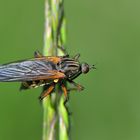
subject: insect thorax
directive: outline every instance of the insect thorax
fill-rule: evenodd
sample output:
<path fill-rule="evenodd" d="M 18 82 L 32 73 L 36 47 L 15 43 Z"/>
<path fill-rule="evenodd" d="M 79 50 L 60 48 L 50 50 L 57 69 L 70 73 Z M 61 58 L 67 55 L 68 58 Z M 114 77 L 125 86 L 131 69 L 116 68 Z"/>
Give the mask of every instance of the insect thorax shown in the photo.
<path fill-rule="evenodd" d="M 59 70 L 63 72 L 67 77 L 67 78 L 71 78 L 75 76 L 80 72 L 78 71 L 81 71 L 80 63 L 79 62 L 74 60 L 75 59 L 69 58 L 63 58 L 61 62 L 59 64 Z"/>

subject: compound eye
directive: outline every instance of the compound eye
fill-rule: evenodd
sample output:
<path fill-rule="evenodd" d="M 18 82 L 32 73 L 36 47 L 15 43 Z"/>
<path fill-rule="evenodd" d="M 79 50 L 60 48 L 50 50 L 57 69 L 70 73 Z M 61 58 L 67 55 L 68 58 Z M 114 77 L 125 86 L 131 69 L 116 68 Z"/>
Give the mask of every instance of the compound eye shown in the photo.
<path fill-rule="evenodd" d="M 89 65 L 87 63 L 83 63 L 82 65 L 81 63 L 81 67 L 82 73 L 84 73 L 85 74 L 89 72 Z"/>

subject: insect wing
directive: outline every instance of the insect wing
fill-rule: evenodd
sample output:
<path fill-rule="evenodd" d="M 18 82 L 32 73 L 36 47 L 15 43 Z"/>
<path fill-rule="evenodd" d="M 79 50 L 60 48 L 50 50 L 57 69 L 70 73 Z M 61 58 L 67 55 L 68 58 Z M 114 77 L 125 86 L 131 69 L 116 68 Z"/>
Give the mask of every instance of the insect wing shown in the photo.
<path fill-rule="evenodd" d="M 38 80 L 49 79 L 64 78 L 65 76 L 64 74 L 58 71 L 57 72 L 56 65 L 52 62 L 47 60 L 41 59 L 33 59 L 35 60 L 30 60 L 18 62 L 13 63 L 9 64 L 3 65 L 0 66 L 0 81 L 4 82 L 9 81 L 7 82 L 14 81 L 25 81 Z"/>

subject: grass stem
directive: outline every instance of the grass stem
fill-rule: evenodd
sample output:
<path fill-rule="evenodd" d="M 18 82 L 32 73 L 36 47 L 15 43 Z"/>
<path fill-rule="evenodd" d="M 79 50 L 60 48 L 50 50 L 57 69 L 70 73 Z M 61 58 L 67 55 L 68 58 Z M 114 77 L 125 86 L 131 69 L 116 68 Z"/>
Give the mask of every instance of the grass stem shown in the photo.
<path fill-rule="evenodd" d="M 59 87 L 55 89 L 55 92 L 43 99 L 43 115 L 44 113 L 43 122 L 43 140 L 69 140 L 69 116 L 65 105 L 64 104 L 64 97 L 63 93 L 59 93 Z M 65 47 L 66 45 L 66 20 L 64 14 L 64 0 L 45 0 L 45 24 L 44 43 L 44 47 L 43 54 L 46 56 L 58 56 L 63 55 L 65 54 L 61 51 L 63 50 L 58 49 L 58 46 L 62 46 Z"/>

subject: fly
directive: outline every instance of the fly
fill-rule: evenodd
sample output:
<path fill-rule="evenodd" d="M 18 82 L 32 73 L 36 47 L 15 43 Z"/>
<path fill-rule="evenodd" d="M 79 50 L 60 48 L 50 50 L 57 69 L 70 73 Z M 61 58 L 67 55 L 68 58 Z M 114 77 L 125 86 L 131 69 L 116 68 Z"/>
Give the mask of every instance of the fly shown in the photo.
<path fill-rule="evenodd" d="M 56 84 L 60 85 L 64 94 L 67 100 L 68 90 L 65 85 L 66 81 L 70 83 L 75 87 L 73 88 L 80 91 L 84 89 L 81 85 L 74 82 L 73 80 L 83 73 L 84 74 L 88 73 L 90 69 L 95 69 L 94 65 L 90 66 L 86 63 L 80 63 L 78 59 L 80 56 L 79 54 L 72 58 L 68 55 L 64 56 L 45 56 L 41 55 L 37 50 L 34 54 L 34 58 L 29 60 L 25 60 L 11 63 L 2 65 L 0 65 L 0 82 L 21 82 L 21 86 L 20 89 L 22 90 L 26 89 L 35 88 L 41 86 L 47 85 L 47 89 L 40 95 L 40 100 L 49 95 L 54 89 Z"/>

